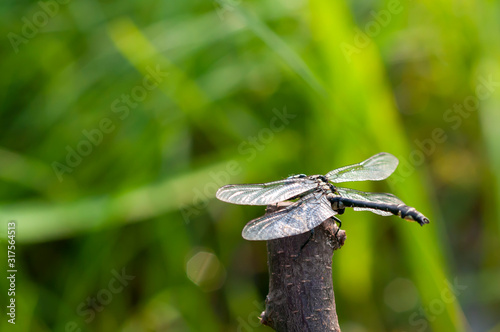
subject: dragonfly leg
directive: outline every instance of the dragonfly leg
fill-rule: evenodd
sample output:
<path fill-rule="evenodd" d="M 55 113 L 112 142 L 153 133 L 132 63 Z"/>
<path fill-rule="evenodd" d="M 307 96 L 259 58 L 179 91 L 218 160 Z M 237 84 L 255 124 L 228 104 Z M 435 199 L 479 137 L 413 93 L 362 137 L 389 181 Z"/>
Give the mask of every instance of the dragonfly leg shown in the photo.
<path fill-rule="evenodd" d="M 308 244 L 314 235 L 314 229 L 311 229 L 310 232 L 310 234 L 308 238 L 300 248 L 298 256 L 299 254 L 300 256 L 300 252 L 301 253 L 303 248 Z"/>
<path fill-rule="evenodd" d="M 335 236 L 337 239 L 338 241 L 338 239 L 337 235 L 340 229 L 342 224 L 341 220 L 334 216 L 330 217 L 335 220 L 338 224 L 338 226 L 337 230 L 335 234 Z"/>

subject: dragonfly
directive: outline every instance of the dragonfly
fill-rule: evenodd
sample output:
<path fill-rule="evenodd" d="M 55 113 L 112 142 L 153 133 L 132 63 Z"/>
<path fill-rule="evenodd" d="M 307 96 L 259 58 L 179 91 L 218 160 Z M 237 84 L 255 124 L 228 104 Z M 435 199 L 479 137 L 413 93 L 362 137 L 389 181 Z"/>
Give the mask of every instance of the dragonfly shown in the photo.
<path fill-rule="evenodd" d="M 308 176 L 304 174 L 293 175 L 285 179 L 267 183 L 247 184 L 234 184 L 226 185 L 218 189 L 216 196 L 219 200 L 230 203 L 244 205 L 264 205 L 275 204 L 285 201 L 293 201 L 288 207 L 252 220 L 246 224 L 242 232 L 243 239 L 252 240 L 269 240 L 301 234 L 312 230 L 327 219 L 332 218 L 341 225 L 341 220 L 334 216 L 344 214 L 346 206 L 356 211 L 369 211 L 382 216 L 396 215 L 408 221 L 414 221 L 422 226 L 429 223 L 429 219 L 414 208 L 407 205 L 396 196 L 388 193 L 373 193 L 335 186 L 336 183 L 355 181 L 378 181 L 386 179 L 395 171 L 399 162 L 397 158 L 391 154 L 385 152 L 381 152 L 359 163 L 335 169 L 324 175 L 314 175 Z"/>

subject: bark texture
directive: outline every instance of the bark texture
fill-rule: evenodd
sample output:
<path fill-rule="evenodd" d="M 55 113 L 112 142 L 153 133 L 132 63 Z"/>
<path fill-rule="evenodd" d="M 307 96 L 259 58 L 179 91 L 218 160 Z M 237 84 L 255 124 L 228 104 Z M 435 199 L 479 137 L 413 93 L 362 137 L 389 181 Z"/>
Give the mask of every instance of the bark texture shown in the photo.
<path fill-rule="evenodd" d="M 314 234 L 308 243 L 301 249 L 310 236 L 310 232 L 290 237 L 267 241 L 269 276 L 270 274 L 269 293 L 266 299 L 266 309 L 261 315 L 261 323 L 270 327 L 279 332 L 302 332 L 306 331 L 315 332 L 335 331 L 340 332 L 334 297 L 332 278 L 332 258 L 334 250 L 339 249 L 345 241 L 345 231 L 340 230 L 336 238 L 337 225 L 332 219 L 328 219 L 319 226 L 314 229 Z M 289 202 L 284 202 L 277 205 L 269 205 L 265 213 L 271 213 L 287 206 Z"/>

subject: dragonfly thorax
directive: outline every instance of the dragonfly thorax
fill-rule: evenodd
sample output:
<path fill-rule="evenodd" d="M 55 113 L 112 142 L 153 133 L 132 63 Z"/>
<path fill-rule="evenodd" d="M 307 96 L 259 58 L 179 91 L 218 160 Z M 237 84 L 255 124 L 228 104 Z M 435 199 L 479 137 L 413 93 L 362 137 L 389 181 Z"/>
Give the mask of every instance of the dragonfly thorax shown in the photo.
<path fill-rule="evenodd" d="M 321 182 L 321 188 L 326 194 L 331 193 L 339 195 L 339 194 L 335 186 L 330 182 L 326 176 L 322 175 L 313 175 L 315 176 L 310 176 Z"/>

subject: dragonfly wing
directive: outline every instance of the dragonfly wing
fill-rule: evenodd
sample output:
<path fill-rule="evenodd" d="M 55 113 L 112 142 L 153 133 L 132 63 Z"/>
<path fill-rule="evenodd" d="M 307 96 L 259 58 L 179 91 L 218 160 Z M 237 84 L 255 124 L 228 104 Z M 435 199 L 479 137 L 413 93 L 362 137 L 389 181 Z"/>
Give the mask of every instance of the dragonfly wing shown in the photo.
<path fill-rule="evenodd" d="M 347 188 L 343 188 L 337 187 L 337 190 L 340 196 L 352 199 L 370 202 L 379 203 L 387 203 L 400 205 L 405 203 L 399 199 L 399 198 L 391 194 L 385 193 L 379 193 L 365 192 Z M 353 210 L 358 211 L 368 211 L 384 216 L 389 216 L 393 214 L 390 212 L 370 208 L 354 207 Z"/>
<path fill-rule="evenodd" d="M 242 234 L 243 238 L 250 240 L 270 240 L 304 233 L 314 228 L 333 215 L 338 213 L 331 208 L 331 204 L 321 192 L 314 192 L 307 195 L 300 200 L 296 202 L 284 209 L 255 219 L 249 222 L 244 228 Z"/>
<path fill-rule="evenodd" d="M 360 163 L 346 166 L 336 169 L 325 175 L 331 182 L 336 183 L 351 181 L 364 181 L 369 180 L 376 181 L 385 179 L 394 172 L 398 164 L 398 159 L 394 156 L 388 153 L 382 152 L 371 157 Z"/>
<path fill-rule="evenodd" d="M 256 184 L 227 185 L 222 187 L 217 191 L 216 196 L 219 200 L 235 204 L 248 205 L 265 205 L 277 203 L 291 198 L 316 188 L 318 184 L 317 182 L 306 177 L 307 178 L 292 178 L 266 183 Z"/>

